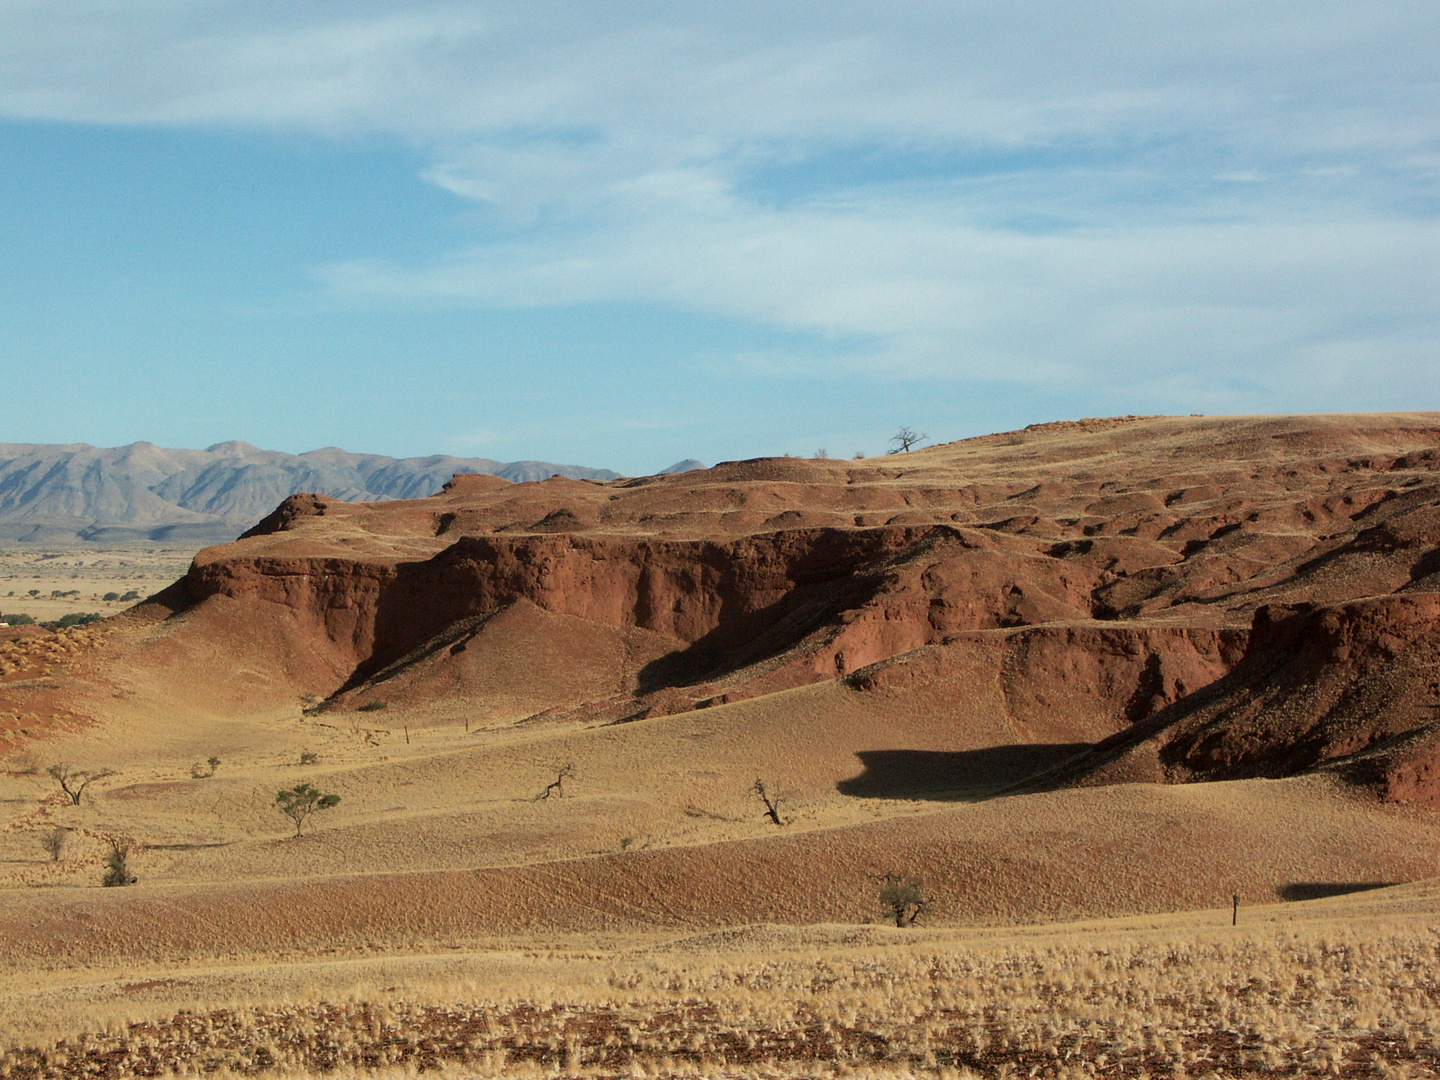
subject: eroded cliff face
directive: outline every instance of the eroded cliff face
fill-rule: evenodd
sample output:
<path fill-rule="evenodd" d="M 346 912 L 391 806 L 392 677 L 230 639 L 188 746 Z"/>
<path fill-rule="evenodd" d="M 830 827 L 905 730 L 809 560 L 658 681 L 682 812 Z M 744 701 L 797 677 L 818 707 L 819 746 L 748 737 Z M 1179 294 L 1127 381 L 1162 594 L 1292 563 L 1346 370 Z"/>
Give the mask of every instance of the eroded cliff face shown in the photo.
<path fill-rule="evenodd" d="M 1115 734 L 1049 777 L 1045 783 L 1214 780 L 1289 776 L 1324 766 L 1373 787 L 1387 798 L 1440 806 L 1440 593 L 1420 592 L 1373 597 L 1342 605 L 1271 605 L 1258 609 L 1245 652 L 1224 676 L 1190 694 L 1179 696 L 1148 718 Z"/>
<path fill-rule="evenodd" d="M 665 540 L 576 534 L 463 537 L 426 560 L 402 561 L 248 555 L 242 549 L 195 563 L 184 583 L 186 600 L 193 606 L 216 596 L 284 608 L 294 616 L 297 634 L 323 634 L 363 677 L 393 662 L 452 624 L 525 600 L 547 611 L 614 628 L 640 628 L 672 638 L 685 651 L 685 672 L 698 676 L 738 667 L 793 646 L 821 627 L 834 625 L 833 648 L 817 673 L 831 677 L 963 631 L 1089 618 L 1086 601 L 1097 577 L 1060 560 L 1004 550 L 981 531 L 935 525 L 851 529 L 799 529 L 719 540 Z"/>
<path fill-rule="evenodd" d="M 1019 742 L 1104 742 L 1070 778 L 1174 779 L 1288 773 L 1410 742 L 1405 764 L 1367 765 L 1369 778 L 1394 797 L 1430 798 L 1434 768 L 1419 746 L 1437 698 L 1429 672 L 1440 586 L 1440 421 L 1420 413 L 1398 417 L 1155 419 L 1053 425 L 864 463 L 765 459 L 675 476 L 597 483 L 557 479 L 531 485 L 460 476 L 434 499 L 359 505 L 295 495 L 240 542 L 203 551 L 164 608 L 193 634 L 247 637 L 247 670 L 269 670 L 277 693 L 316 692 L 344 709 L 383 694 L 413 703 L 463 698 L 498 721 L 541 710 L 596 724 L 697 708 L 837 678 L 858 693 L 894 695 L 897 708 L 945 709 L 936 685 L 1003 711 Z M 543 654 L 552 667 L 583 656 L 563 678 L 525 671 L 523 657 Z"/>

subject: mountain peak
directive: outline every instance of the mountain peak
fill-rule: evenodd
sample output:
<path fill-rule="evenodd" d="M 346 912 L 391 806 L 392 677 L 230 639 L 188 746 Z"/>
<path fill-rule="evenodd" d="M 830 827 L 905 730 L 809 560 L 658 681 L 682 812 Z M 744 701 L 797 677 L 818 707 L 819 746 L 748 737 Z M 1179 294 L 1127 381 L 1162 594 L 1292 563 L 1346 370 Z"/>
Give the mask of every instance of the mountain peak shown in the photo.
<path fill-rule="evenodd" d="M 206 452 L 221 457 L 240 457 L 264 452 L 258 447 L 243 440 L 230 440 L 213 444 L 205 448 Z"/>
<path fill-rule="evenodd" d="M 145 544 L 162 540 L 161 530 L 184 526 L 195 545 L 226 542 L 256 523 L 290 495 L 303 491 L 354 502 L 423 498 L 440 490 L 457 473 L 487 473 L 515 481 L 544 479 L 556 474 L 576 479 L 614 479 L 618 474 L 605 470 L 543 462 L 504 462 L 436 456 L 403 460 L 376 454 L 357 454 L 329 446 L 300 455 L 264 450 L 241 440 L 229 440 L 198 450 L 165 449 L 144 441 L 104 451 L 85 445 L 0 445 L 0 541 L 44 537 L 51 543 L 71 543 L 102 530 L 107 544 Z"/>

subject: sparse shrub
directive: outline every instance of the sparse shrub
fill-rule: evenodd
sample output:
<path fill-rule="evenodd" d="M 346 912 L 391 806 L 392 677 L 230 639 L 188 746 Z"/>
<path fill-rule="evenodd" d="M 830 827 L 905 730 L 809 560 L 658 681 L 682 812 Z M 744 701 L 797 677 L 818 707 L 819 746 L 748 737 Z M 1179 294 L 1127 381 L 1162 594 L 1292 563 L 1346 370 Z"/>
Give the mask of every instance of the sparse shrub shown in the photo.
<path fill-rule="evenodd" d="M 275 800 L 282 812 L 292 819 L 296 826 L 295 837 L 300 836 L 304 822 L 314 812 L 331 808 L 339 803 L 341 796 L 333 794 L 324 794 L 309 784 L 301 783 L 293 788 L 279 791 Z"/>
<path fill-rule="evenodd" d="M 318 754 L 307 750 L 302 750 L 299 759 L 299 765 L 304 766 L 314 764 L 318 761 Z"/>
<path fill-rule="evenodd" d="M 326 699 L 313 692 L 305 692 L 298 695 L 303 715 L 310 716 L 326 712 L 336 703 L 332 700 Z"/>
<path fill-rule="evenodd" d="M 41 838 L 42 847 L 49 856 L 51 861 L 58 862 L 62 856 L 67 843 L 70 829 L 62 827 L 56 827 L 44 833 Z"/>
<path fill-rule="evenodd" d="M 820 448 L 815 451 L 814 457 L 818 460 L 825 460 L 829 458 L 828 451 L 824 448 Z"/>
<path fill-rule="evenodd" d="M 88 786 L 95 781 L 115 774 L 114 770 L 108 769 L 90 771 L 74 769 L 67 763 L 57 763 L 47 768 L 48 775 L 57 780 L 62 789 L 73 805 L 80 805 L 81 797 Z"/>
<path fill-rule="evenodd" d="M 119 602 L 128 602 L 140 599 L 139 591 L 134 590 L 129 590 L 119 597 Z"/>
<path fill-rule="evenodd" d="M 856 450 L 853 456 L 853 460 L 861 460 L 866 457 L 865 452 L 860 450 Z"/>
<path fill-rule="evenodd" d="M 75 626 L 83 626 L 102 620 L 105 616 L 99 612 L 83 613 L 71 612 L 56 620 L 42 623 L 47 629 L 64 629 Z"/>
<path fill-rule="evenodd" d="M 362 712 L 371 712 L 384 710 L 388 707 L 388 703 L 383 700 L 373 700 L 360 705 L 357 711 Z"/>
<path fill-rule="evenodd" d="M 933 898 L 925 898 L 922 880 L 894 873 L 886 873 L 881 879 L 879 898 L 887 917 L 894 919 L 897 927 L 913 926 L 918 918 L 925 914 L 934 903 Z"/>
<path fill-rule="evenodd" d="M 12 626 L 18 626 L 35 625 L 35 620 L 32 616 L 22 613 L 8 614 L 0 615 L 0 620 Z"/>
<path fill-rule="evenodd" d="M 191 774 L 192 778 L 199 779 L 208 778 L 213 776 L 221 761 L 217 756 L 211 756 L 203 766 L 200 762 L 192 765 Z"/>
<path fill-rule="evenodd" d="M 102 598 L 104 602 L 115 602 L 120 600 L 120 593 L 115 591 L 111 591 L 104 594 Z"/>
<path fill-rule="evenodd" d="M 134 841 L 127 837 L 109 836 L 104 838 L 110 850 L 105 862 L 106 870 L 101 886 L 110 887 L 120 887 L 134 884 L 138 879 L 128 867 L 128 860 L 134 848 Z"/>

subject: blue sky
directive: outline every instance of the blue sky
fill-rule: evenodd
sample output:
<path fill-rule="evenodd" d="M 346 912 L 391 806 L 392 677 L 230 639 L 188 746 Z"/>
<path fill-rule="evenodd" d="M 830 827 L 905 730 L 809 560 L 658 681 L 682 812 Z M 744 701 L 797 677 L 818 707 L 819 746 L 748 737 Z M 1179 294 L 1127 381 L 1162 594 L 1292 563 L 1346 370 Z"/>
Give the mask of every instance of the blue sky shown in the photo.
<path fill-rule="evenodd" d="M 901 423 L 945 439 L 1080 415 L 1440 409 L 1440 9 L 1428 2 L 1073 3 L 802 3 L 715 6 L 684 3 L 272 3 L 0 0 L 0 441 L 199 446 L 235 437 L 289 452 L 336 444 L 355 451 L 553 459 L 648 473 L 686 455 L 712 461 L 774 453 L 879 453 Z"/>

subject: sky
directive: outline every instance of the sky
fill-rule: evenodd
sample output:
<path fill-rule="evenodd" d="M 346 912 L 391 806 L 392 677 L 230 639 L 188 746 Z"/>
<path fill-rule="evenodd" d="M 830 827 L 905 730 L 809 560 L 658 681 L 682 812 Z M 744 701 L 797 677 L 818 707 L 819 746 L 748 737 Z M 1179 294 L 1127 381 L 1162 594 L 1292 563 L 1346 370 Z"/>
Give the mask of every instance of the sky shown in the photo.
<path fill-rule="evenodd" d="M 191 446 L 238 439 L 293 453 L 333 444 L 357 452 L 552 460 L 647 474 L 684 458 L 880 454 L 902 424 L 942 441 L 1077 416 L 1440 409 L 1440 4 L 1368 0 L 906 2 L 669 3 L 189 0 L 0 0 L 0 441 Z"/>

